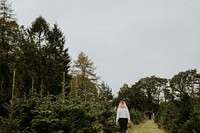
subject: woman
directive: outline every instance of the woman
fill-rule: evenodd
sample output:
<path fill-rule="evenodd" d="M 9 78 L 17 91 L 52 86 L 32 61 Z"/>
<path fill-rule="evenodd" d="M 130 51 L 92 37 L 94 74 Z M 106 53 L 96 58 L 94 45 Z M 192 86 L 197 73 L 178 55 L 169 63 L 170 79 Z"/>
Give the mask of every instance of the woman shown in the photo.
<path fill-rule="evenodd" d="M 120 101 L 117 111 L 116 124 L 118 124 L 119 122 L 121 133 L 125 133 L 127 129 L 127 125 L 129 121 L 130 123 L 130 114 L 126 104 L 125 101 Z"/>

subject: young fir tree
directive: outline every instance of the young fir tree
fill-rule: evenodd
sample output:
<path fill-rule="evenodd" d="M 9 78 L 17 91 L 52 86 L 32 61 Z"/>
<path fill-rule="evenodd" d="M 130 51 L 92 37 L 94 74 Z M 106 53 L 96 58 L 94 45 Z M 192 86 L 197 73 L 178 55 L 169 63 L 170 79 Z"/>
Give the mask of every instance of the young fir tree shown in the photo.
<path fill-rule="evenodd" d="M 102 82 L 99 88 L 99 96 L 100 100 L 107 101 L 108 103 L 109 100 L 113 100 L 113 96 L 111 88 L 104 82 Z"/>

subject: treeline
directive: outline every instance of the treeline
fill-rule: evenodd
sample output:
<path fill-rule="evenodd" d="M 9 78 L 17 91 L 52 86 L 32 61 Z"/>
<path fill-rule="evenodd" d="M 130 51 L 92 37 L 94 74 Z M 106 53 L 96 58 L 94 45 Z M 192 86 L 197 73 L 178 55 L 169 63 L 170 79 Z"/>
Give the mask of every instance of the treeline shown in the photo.
<path fill-rule="evenodd" d="M 85 132 L 90 133 L 102 131 L 107 132 L 116 132 L 114 107 L 112 105 L 109 101 L 113 99 L 111 88 L 103 81 L 100 85 L 98 82 L 99 77 L 95 73 L 95 68 L 92 61 L 81 51 L 74 63 L 71 59 L 65 44 L 66 40 L 64 35 L 58 26 L 58 24 L 51 25 L 41 16 L 35 19 L 28 28 L 19 25 L 14 17 L 10 3 L 6 0 L 2 0 L 0 3 L 0 132 L 4 133 L 31 132 L 53 132 L 51 133 L 60 132 L 70 133 L 79 132 Z"/>
<path fill-rule="evenodd" d="M 94 64 L 88 57 L 84 52 L 80 52 L 76 60 L 72 61 L 65 44 L 66 41 L 63 33 L 58 26 L 58 24 L 55 24 L 52 26 L 41 16 L 35 19 L 28 28 L 18 25 L 17 21 L 13 16 L 13 12 L 10 5 L 7 0 L 2 0 L 0 4 L 1 4 L 0 13 L 0 60 L 0 88 L 1 102 L 8 102 L 10 99 L 23 97 L 30 93 L 35 93 L 45 95 L 57 95 L 62 94 L 71 98 L 81 99 L 85 101 L 95 101 L 97 96 L 98 97 L 102 94 L 99 94 L 103 91 L 98 89 L 102 87 L 98 83 L 99 78 L 96 74 Z M 109 87 L 107 94 L 109 98 L 113 98 Z M 102 83 L 103 84 L 107 87 L 106 83 Z"/>
<path fill-rule="evenodd" d="M 154 76 L 143 78 L 141 79 L 130 87 L 126 84 L 120 89 L 119 94 L 117 99 L 122 99 L 126 100 L 130 108 L 136 110 L 140 112 L 144 112 L 149 111 L 154 112 L 155 116 L 155 121 L 158 123 L 159 127 L 171 133 L 199 133 L 200 131 L 200 75 L 195 69 L 191 69 L 184 72 L 181 72 L 173 76 L 171 79 L 161 78 Z M 133 119 L 138 120 L 137 116 Z"/>

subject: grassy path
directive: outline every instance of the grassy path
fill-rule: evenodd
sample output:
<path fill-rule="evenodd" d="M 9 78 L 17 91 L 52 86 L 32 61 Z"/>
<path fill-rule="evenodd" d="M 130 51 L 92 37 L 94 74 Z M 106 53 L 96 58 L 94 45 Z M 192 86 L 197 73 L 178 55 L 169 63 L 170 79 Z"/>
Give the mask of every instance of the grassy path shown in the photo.
<path fill-rule="evenodd" d="M 157 124 L 153 122 L 155 121 L 152 120 L 150 120 L 140 125 L 136 125 L 132 127 L 134 128 L 129 129 L 128 132 L 129 133 L 166 133 L 166 132 L 158 128 Z"/>

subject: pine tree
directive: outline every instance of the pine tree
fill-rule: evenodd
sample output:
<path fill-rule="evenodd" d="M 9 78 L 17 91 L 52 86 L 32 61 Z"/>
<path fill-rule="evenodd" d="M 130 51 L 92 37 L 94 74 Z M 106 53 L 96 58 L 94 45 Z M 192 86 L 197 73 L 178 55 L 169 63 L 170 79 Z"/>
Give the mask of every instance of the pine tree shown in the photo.
<path fill-rule="evenodd" d="M 111 88 L 104 82 L 102 82 L 99 88 L 99 98 L 102 100 L 106 101 L 113 100 L 113 97 Z"/>
<path fill-rule="evenodd" d="M 9 4 L 7 0 L 3 0 L 1 1 L 0 2 L 0 92 L 1 102 L 9 100 L 11 96 L 12 74 L 13 70 L 16 66 L 17 60 L 19 56 L 17 56 L 18 47 L 19 35 L 19 27 L 14 16 L 13 11 L 11 8 L 11 4 Z"/>
<path fill-rule="evenodd" d="M 27 63 L 30 63 L 30 69 L 31 67 L 33 74 L 32 75 L 34 78 L 35 87 L 38 93 L 40 91 L 43 93 L 49 93 L 55 95 L 61 93 L 63 81 L 63 73 L 65 73 L 65 92 L 68 93 L 69 91 L 69 82 L 70 78 L 69 74 L 70 60 L 71 62 L 68 52 L 68 48 L 65 48 L 65 37 L 61 30 L 59 28 L 57 24 L 56 24 L 52 27 L 48 24 L 46 20 L 41 16 L 37 17 L 30 27 L 25 33 L 27 33 L 29 41 L 25 43 L 24 48 L 24 50 L 28 50 L 28 52 L 24 51 L 27 55 L 23 57 L 25 58 Z"/>
<path fill-rule="evenodd" d="M 68 93 L 69 93 L 69 82 L 70 78 L 69 73 L 70 62 L 71 62 L 68 52 L 68 48 L 65 48 L 65 38 L 61 30 L 59 29 L 57 24 L 54 24 L 54 27 L 48 32 L 47 39 L 48 43 L 43 47 L 44 54 L 46 59 L 45 70 L 45 77 L 46 78 L 44 81 L 45 86 L 50 93 L 51 94 L 57 94 L 61 93 L 62 87 L 62 84 L 66 84 L 65 85 L 65 92 Z M 63 77 L 65 78 L 64 83 L 61 81 L 63 81 Z M 65 73 L 65 75 L 62 74 Z"/>
<path fill-rule="evenodd" d="M 35 76 L 34 74 L 35 83 L 35 87 L 37 92 L 44 92 L 44 82 L 45 72 L 44 74 L 45 69 L 45 65 L 44 65 L 46 61 L 43 49 L 42 48 L 46 45 L 47 41 L 47 34 L 49 31 L 49 25 L 45 19 L 41 16 L 39 16 L 39 17 L 34 20 L 36 21 L 33 21 L 30 28 L 28 29 L 27 30 L 27 37 L 30 41 L 28 42 L 31 42 L 27 44 L 32 46 L 27 46 L 31 48 L 27 54 L 30 52 L 30 57 L 29 54 L 26 58 L 28 59 L 26 60 L 32 63 L 29 65 L 33 66 L 31 68 L 33 72 L 34 70 Z"/>

